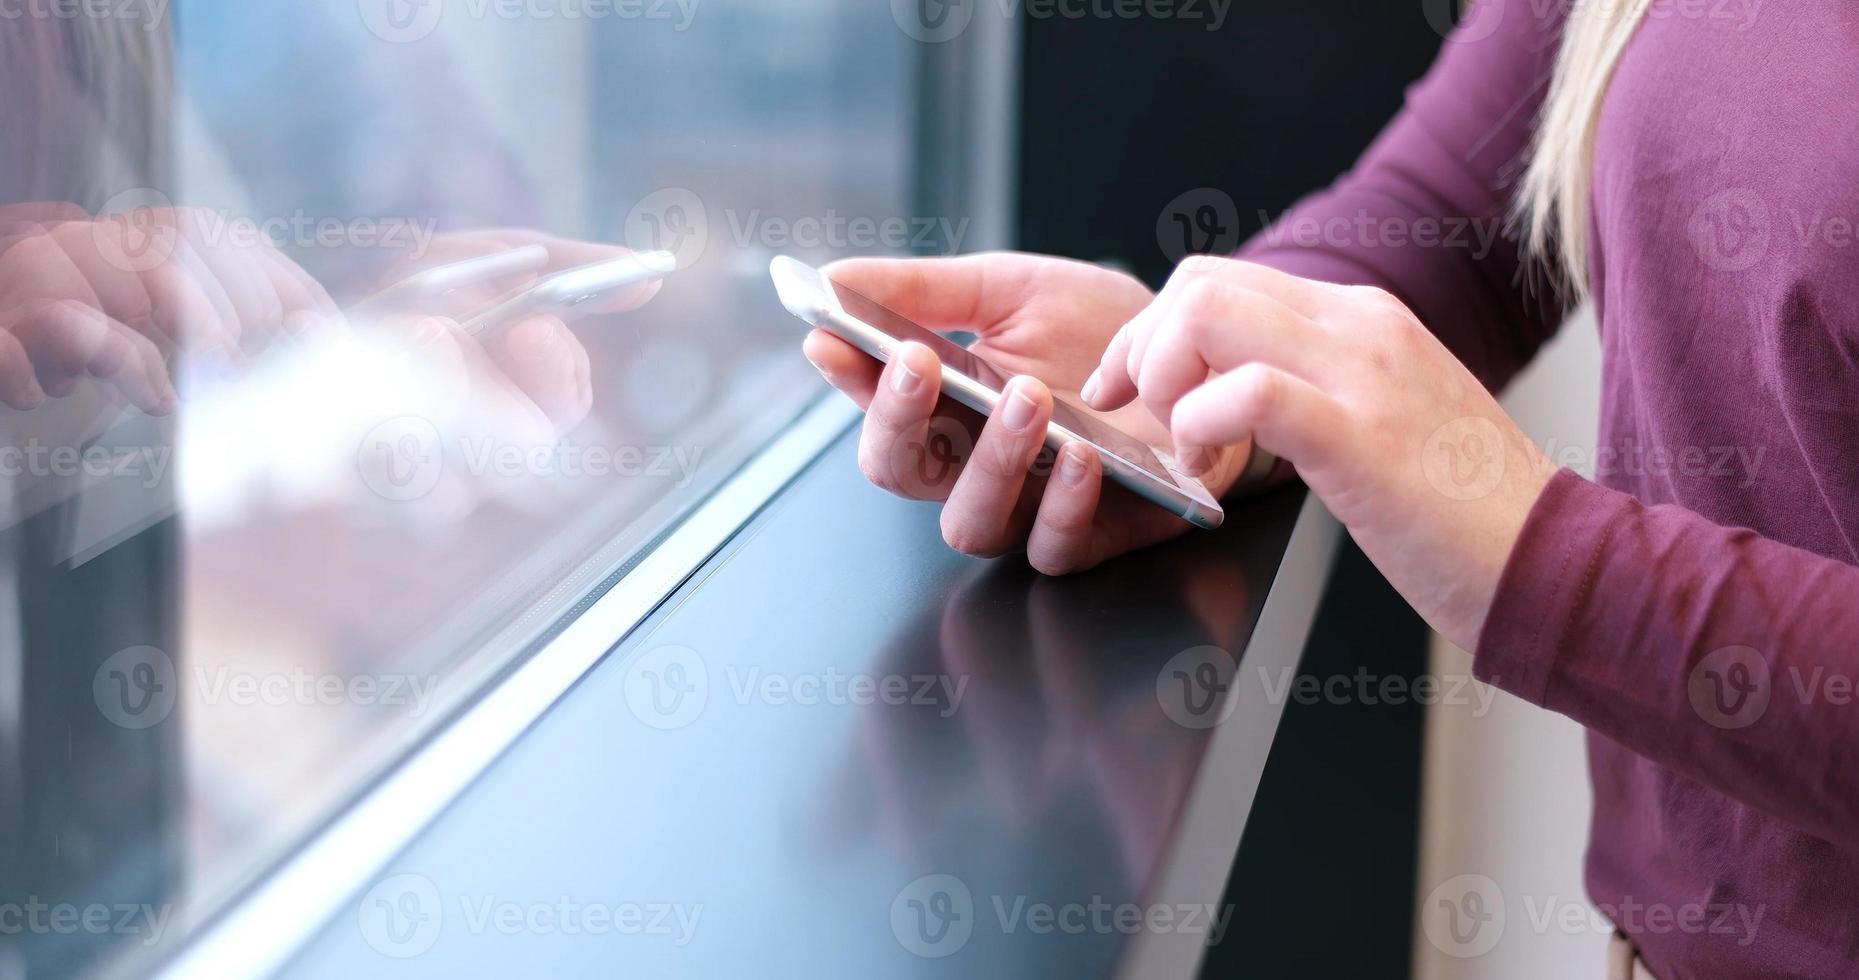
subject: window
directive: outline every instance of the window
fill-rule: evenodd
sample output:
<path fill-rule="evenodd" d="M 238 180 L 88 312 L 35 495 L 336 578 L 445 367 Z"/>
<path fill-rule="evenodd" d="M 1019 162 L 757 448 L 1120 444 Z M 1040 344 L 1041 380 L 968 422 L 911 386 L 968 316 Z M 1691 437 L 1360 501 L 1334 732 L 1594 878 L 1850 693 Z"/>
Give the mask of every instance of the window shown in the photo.
<path fill-rule="evenodd" d="M 120 930 L 0 934 L 0 977 L 85 971 L 164 949 L 251 883 L 405 751 L 500 677 L 822 394 L 765 276 L 770 257 L 965 250 L 992 243 L 999 206 L 965 204 L 974 160 L 941 177 L 924 143 L 945 138 L 967 108 L 949 101 L 963 48 L 913 38 L 890 4 L 830 0 L 135 0 L 94 6 L 26 2 L 1 25 L 0 326 L 14 342 L 0 350 L 5 585 L 0 598 L 0 903 L 150 907 Z M 525 288 L 568 268 L 626 261 L 620 248 L 675 255 L 676 272 L 570 304 L 484 317 Z"/>

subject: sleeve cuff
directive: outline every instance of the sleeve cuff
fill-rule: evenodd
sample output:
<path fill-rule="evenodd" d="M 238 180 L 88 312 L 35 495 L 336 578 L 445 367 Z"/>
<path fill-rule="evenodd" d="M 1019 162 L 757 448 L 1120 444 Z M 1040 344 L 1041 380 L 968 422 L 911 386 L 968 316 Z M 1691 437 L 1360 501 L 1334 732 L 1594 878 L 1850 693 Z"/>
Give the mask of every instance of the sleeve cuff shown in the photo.
<path fill-rule="evenodd" d="M 1560 652 L 1566 648 L 1592 593 L 1595 577 L 1613 522 L 1606 517 L 1632 499 L 1591 482 L 1564 468 L 1551 479 L 1535 503 L 1504 568 L 1476 646 L 1473 671 L 1476 678 L 1540 706 L 1545 706 Z"/>

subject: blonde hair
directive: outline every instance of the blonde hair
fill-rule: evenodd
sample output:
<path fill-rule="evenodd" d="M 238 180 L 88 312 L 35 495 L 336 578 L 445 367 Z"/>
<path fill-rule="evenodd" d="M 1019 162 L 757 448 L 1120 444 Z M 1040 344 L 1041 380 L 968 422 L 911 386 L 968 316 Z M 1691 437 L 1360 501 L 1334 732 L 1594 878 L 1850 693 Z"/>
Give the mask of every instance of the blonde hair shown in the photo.
<path fill-rule="evenodd" d="M 1549 263 L 1556 281 L 1578 301 L 1589 298 L 1589 230 L 1594 138 L 1602 102 L 1615 69 L 1636 27 L 1643 19 L 1653 0 L 1574 0 L 1549 88 L 1514 211 L 1524 230 L 1525 254 Z"/>

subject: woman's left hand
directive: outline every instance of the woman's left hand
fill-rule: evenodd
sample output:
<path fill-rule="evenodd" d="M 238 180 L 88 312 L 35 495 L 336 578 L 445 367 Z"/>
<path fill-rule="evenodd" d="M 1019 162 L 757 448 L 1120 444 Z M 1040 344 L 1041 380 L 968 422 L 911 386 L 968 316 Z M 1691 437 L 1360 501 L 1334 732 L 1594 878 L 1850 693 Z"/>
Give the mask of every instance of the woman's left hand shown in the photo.
<path fill-rule="evenodd" d="M 1481 384 L 1398 299 L 1377 288 L 1341 286 L 1307 280 L 1251 263 L 1201 255 L 1183 262 L 1156 300 L 1113 339 L 1083 396 L 1097 410 L 1112 410 L 1140 397 L 1157 417 L 1168 421 L 1179 460 L 1209 456 L 1198 451 L 1255 439 L 1261 447 L 1290 462 L 1402 595 L 1440 634 L 1467 649 L 1474 648 L 1508 558 L 1532 506 L 1555 469 Z"/>

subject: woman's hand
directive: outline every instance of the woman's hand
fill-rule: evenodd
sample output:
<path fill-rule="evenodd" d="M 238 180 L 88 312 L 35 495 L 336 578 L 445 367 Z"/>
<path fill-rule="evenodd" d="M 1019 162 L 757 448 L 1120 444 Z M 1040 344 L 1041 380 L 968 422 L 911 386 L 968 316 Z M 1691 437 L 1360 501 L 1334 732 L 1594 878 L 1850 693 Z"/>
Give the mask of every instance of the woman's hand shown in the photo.
<path fill-rule="evenodd" d="M 1181 458 L 1194 459 L 1194 449 L 1257 440 L 1260 447 L 1290 461 L 1402 595 L 1444 636 L 1470 650 L 1475 645 L 1505 564 L 1533 504 L 1554 470 L 1480 383 L 1397 299 L 1378 289 L 1321 284 L 1241 261 L 1198 256 L 1184 262 L 1155 301 L 1117 334 L 1089 386 L 1087 402 L 1103 411 L 1137 400 L 1166 421 Z"/>
<path fill-rule="evenodd" d="M 875 484 L 903 497 L 944 501 L 941 524 L 945 540 L 965 554 L 988 556 L 1024 549 L 1033 567 L 1051 574 L 1082 570 L 1120 553 L 1175 536 L 1188 527 L 1183 521 L 1115 485 L 1101 487 L 1101 467 L 1094 452 L 1072 445 L 1049 468 L 1038 461 L 1055 391 L 1074 396 L 1118 327 L 1150 303 L 1152 293 L 1134 278 L 1085 263 L 1003 252 L 946 259 L 862 259 L 836 263 L 826 270 L 829 277 L 932 329 L 973 331 L 979 338 L 971 350 L 1016 377 L 1008 386 L 1001 408 L 986 421 L 960 405 L 939 405 L 939 365 L 933 352 L 920 344 L 905 344 L 882 373 L 877 361 L 821 330 L 807 337 L 804 352 L 826 378 L 868 412 L 859 449 L 860 468 Z M 1167 445 L 1167 429 L 1141 405 L 1109 414 L 1110 424 L 1155 446 Z M 1207 485 L 1217 496 L 1237 478 L 1247 451 L 1242 445 L 1223 452 Z"/>

